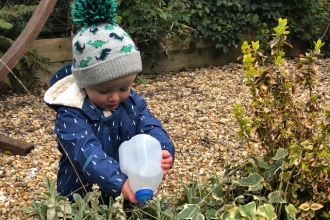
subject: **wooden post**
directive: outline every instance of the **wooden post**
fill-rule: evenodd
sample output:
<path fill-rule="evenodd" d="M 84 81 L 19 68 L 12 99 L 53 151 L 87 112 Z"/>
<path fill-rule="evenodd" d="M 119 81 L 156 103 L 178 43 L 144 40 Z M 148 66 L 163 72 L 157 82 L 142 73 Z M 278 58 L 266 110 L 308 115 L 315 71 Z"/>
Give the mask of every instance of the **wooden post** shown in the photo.
<path fill-rule="evenodd" d="M 1 148 L 2 152 L 7 151 L 11 153 L 13 155 L 20 155 L 24 156 L 31 152 L 32 149 L 34 149 L 34 144 L 29 143 L 19 140 L 15 139 L 2 135 L 0 135 L 0 150 Z"/>
<path fill-rule="evenodd" d="M 1 57 L 0 68 L 0 80 L 1 82 L 10 71 L 17 63 L 22 57 L 39 34 L 45 23 L 52 12 L 56 4 L 57 0 L 41 0 L 36 10 L 24 29 L 6 53 Z"/>

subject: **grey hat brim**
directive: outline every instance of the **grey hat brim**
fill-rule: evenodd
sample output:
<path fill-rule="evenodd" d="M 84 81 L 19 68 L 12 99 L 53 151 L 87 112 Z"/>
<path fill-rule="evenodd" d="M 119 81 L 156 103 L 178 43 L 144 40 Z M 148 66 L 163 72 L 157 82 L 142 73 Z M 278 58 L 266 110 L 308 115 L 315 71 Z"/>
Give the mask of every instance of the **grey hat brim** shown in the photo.
<path fill-rule="evenodd" d="M 93 86 L 125 76 L 141 72 L 142 70 L 142 63 L 141 56 L 139 51 L 128 53 L 124 53 L 120 56 L 118 56 L 112 59 L 102 62 L 83 68 L 76 69 L 72 66 L 72 72 L 76 83 L 80 88 L 84 88 Z"/>

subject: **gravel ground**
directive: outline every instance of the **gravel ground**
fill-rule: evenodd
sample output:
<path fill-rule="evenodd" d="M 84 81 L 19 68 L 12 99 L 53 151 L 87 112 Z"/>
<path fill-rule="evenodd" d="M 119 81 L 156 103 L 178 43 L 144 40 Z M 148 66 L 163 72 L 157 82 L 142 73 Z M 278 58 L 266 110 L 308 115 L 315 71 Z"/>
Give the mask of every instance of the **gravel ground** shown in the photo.
<path fill-rule="evenodd" d="M 141 76 L 138 81 L 146 84 L 135 84 L 134 89 L 147 99 L 149 107 L 155 116 L 159 118 L 171 136 L 176 146 L 176 159 L 172 169 L 160 188 L 160 193 L 173 194 L 181 191 L 180 178 L 185 182 L 197 180 L 202 181 L 213 175 L 221 175 L 221 166 L 228 161 L 234 162 L 250 153 L 260 154 L 261 150 L 257 148 L 252 151 L 239 143 L 237 134 L 238 128 L 232 113 L 234 103 L 248 104 L 249 93 L 243 82 L 242 64 L 232 63 L 222 67 L 213 67 L 197 69 L 186 69 L 181 71 L 164 73 L 156 76 Z M 37 200 L 45 189 L 45 177 L 47 176 L 53 181 L 56 177 L 59 155 L 56 147 L 55 136 L 53 132 L 53 121 L 56 114 L 44 104 L 41 96 L 32 96 L 11 93 L 6 95 L 0 95 L 0 134 L 33 143 L 35 147 L 33 151 L 26 156 L 9 155 L 4 152 L 0 153 L 0 219 L 27 218 L 19 211 L 22 207 L 30 205 L 33 200 Z M 321 59 L 319 67 L 321 74 L 318 78 L 319 85 L 315 89 L 323 92 L 322 105 L 329 106 L 330 100 L 329 86 L 330 80 L 330 70 L 329 59 Z"/>

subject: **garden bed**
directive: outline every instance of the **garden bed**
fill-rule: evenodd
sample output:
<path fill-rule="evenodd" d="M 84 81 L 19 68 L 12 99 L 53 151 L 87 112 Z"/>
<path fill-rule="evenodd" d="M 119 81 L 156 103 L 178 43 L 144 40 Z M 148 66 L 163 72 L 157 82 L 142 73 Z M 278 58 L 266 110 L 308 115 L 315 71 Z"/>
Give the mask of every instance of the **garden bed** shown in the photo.
<path fill-rule="evenodd" d="M 243 72 L 241 64 L 231 63 L 229 65 L 195 69 L 186 69 L 180 72 L 168 72 L 157 76 L 141 75 L 134 87 L 146 100 L 153 114 L 160 119 L 174 141 L 176 146 L 176 158 L 172 169 L 160 188 L 159 193 L 173 195 L 177 194 L 182 190 L 181 179 L 185 184 L 195 180 L 203 181 L 212 176 L 221 176 L 224 163 L 238 161 L 251 153 L 259 155 L 263 152 L 258 147 L 251 149 L 239 143 L 237 134 L 238 128 L 232 113 L 234 103 L 240 103 L 244 106 L 248 105 L 249 95 L 248 89 L 243 84 Z M 0 211 L 2 219 L 12 219 L 16 217 L 26 219 L 19 210 L 21 207 L 28 206 L 45 191 L 45 177 L 48 176 L 52 180 L 56 178 L 59 155 L 56 146 L 55 137 L 53 131 L 53 122 L 56 114 L 44 104 L 41 96 L 29 96 L 22 94 L 10 94 L 8 95 L 0 95 L 0 123 L 7 125 L 0 128 L 0 134 L 19 139 L 27 142 L 34 143 L 35 149 L 26 156 L 18 156 L 0 153 Z M 330 105 L 330 74 L 329 58 L 320 61 L 320 69 L 322 74 L 318 77 L 318 85 L 316 89 L 322 92 L 321 106 L 325 107 Z M 294 65 L 292 60 L 288 64 Z"/>

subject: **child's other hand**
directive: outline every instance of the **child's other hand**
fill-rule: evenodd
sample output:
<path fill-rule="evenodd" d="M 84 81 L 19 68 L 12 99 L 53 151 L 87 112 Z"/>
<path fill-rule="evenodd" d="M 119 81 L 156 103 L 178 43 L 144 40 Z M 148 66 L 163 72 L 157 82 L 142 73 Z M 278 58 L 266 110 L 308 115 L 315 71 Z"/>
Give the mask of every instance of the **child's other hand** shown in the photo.
<path fill-rule="evenodd" d="M 163 177 L 164 179 L 166 175 L 171 167 L 172 163 L 173 163 L 173 159 L 170 153 L 166 150 L 162 150 L 162 157 L 161 166 L 164 171 Z"/>
<path fill-rule="evenodd" d="M 129 200 L 131 203 L 136 204 L 140 202 L 136 199 L 135 195 L 131 189 L 129 183 L 128 179 L 127 179 L 122 187 L 121 192 L 125 200 Z"/>

